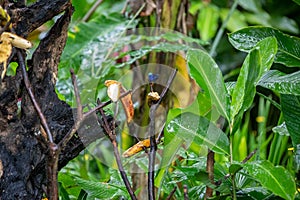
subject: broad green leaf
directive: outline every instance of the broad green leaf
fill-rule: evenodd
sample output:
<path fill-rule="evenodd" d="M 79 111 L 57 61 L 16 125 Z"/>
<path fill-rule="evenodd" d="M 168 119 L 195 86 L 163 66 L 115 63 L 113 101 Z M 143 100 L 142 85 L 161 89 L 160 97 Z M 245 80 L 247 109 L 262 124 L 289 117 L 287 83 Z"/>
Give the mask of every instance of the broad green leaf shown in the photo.
<path fill-rule="evenodd" d="M 70 200 L 69 195 L 67 191 L 64 187 L 62 183 L 60 182 L 58 183 L 59 187 L 59 195 L 62 199 L 66 200 Z"/>
<path fill-rule="evenodd" d="M 112 15 L 108 17 L 102 16 L 87 23 L 83 22 L 74 27 L 72 31 L 69 32 L 67 43 L 63 53 L 61 59 L 60 67 L 74 68 L 76 71 L 80 67 L 85 67 L 90 63 L 84 62 L 85 56 L 92 56 L 90 51 L 94 50 L 98 57 L 105 57 L 109 48 L 111 48 L 117 43 L 119 39 L 122 35 L 127 27 L 128 21 L 118 15 Z"/>
<path fill-rule="evenodd" d="M 183 113 L 178 115 L 169 121 L 168 122 L 165 129 L 165 143 L 163 155 L 160 168 L 155 179 L 155 185 L 160 188 L 163 186 L 161 185 L 168 167 L 173 160 L 177 152 L 183 143 L 185 143 L 185 146 L 189 146 L 193 142 L 199 145 L 204 145 L 208 147 L 212 150 L 218 153 L 225 154 L 229 155 L 229 141 L 225 133 L 218 128 L 204 117 L 200 116 L 190 113 Z M 179 110 L 175 110 L 176 113 Z"/>
<path fill-rule="evenodd" d="M 212 4 L 207 4 L 209 5 L 204 5 L 200 10 L 200 12 L 197 19 L 197 28 L 200 34 L 201 39 L 205 41 L 207 41 L 214 37 L 218 28 L 218 24 L 219 12 L 218 7 L 217 7 Z"/>
<path fill-rule="evenodd" d="M 85 180 L 84 179 L 76 178 L 76 183 L 82 188 L 91 196 L 95 198 L 104 199 L 112 199 L 114 198 L 123 196 L 129 198 L 129 195 L 127 191 L 125 186 L 121 185 L 117 185 L 108 183 L 91 181 Z"/>
<path fill-rule="evenodd" d="M 211 104 L 215 106 L 219 113 L 225 117 L 229 122 L 229 99 L 223 79 L 222 74 L 216 63 L 214 61 L 207 53 L 201 50 L 189 50 L 187 54 L 187 60 L 192 78 L 194 78 L 197 83 L 201 88 L 201 90 L 209 96 L 211 100 Z"/>
<path fill-rule="evenodd" d="M 258 85 L 280 93 L 283 94 L 287 94 L 300 95 L 300 71 L 295 72 L 290 74 L 286 74 L 277 70 L 271 70 L 267 72 L 261 77 L 261 78 L 258 83 Z"/>
<path fill-rule="evenodd" d="M 229 169 L 229 173 L 231 174 L 235 174 L 243 168 L 242 164 L 238 163 L 234 163 L 230 165 Z"/>
<path fill-rule="evenodd" d="M 269 37 L 257 43 L 257 45 L 251 50 L 249 54 L 246 58 L 241 69 L 236 83 L 232 93 L 232 97 L 230 118 L 232 122 L 238 121 L 241 116 L 252 104 L 256 91 L 256 85 L 263 72 L 269 70 L 272 64 L 277 50 L 277 45 L 275 37 Z"/>
<path fill-rule="evenodd" d="M 159 169 L 155 178 L 155 186 L 161 189 L 163 180 L 164 180 L 164 177 L 169 166 L 175 157 L 176 154 L 181 146 L 184 142 L 184 139 L 178 137 L 174 137 L 172 134 L 171 138 L 172 138 L 171 142 L 164 144 L 164 148 L 162 160 L 160 165 L 160 169 Z M 171 137 L 166 135 L 169 135 L 165 133 L 165 138 L 168 137 L 170 138 Z"/>
<path fill-rule="evenodd" d="M 87 22 L 81 22 L 68 33 L 68 39 L 64 51 L 62 55 L 58 73 L 59 80 L 56 85 L 59 92 L 65 96 L 68 103 L 72 104 L 74 101 L 73 89 L 70 76 L 70 69 L 73 68 L 76 74 L 78 83 L 82 98 L 82 103 L 85 104 L 95 102 L 96 87 L 98 82 L 104 83 L 108 76 L 112 79 L 116 78 L 120 72 L 109 66 L 114 60 L 107 58 L 119 50 L 120 46 L 127 38 L 122 37 L 126 29 L 134 24 L 128 25 L 130 22 L 119 14 L 110 14 L 112 15 L 99 17 Z M 120 42 L 121 38 L 123 42 Z"/>
<path fill-rule="evenodd" d="M 292 0 L 299 5 L 300 5 L 300 0 Z"/>
<path fill-rule="evenodd" d="M 257 161 L 259 162 L 254 162 L 248 163 L 244 165 L 244 169 L 246 169 L 251 176 L 261 183 L 261 185 L 275 194 L 285 199 L 291 200 L 294 199 L 294 196 L 296 192 L 296 186 L 293 178 L 289 172 L 284 168 L 281 166 L 277 166 L 275 167 L 271 162 L 267 161 Z"/>
<path fill-rule="evenodd" d="M 255 13 L 260 12 L 262 11 L 261 2 L 256 0 L 237 0 L 239 1 L 239 5 L 245 9 L 251 11 Z"/>
<path fill-rule="evenodd" d="M 237 49 L 243 51 L 248 52 L 261 40 L 267 37 L 273 36 L 277 39 L 278 43 L 278 51 L 275 58 L 275 62 L 280 63 L 289 67 L 300 67 L 300 39 L 296 37 L 285 34 L 275 29 L 267 27 L 248 27 L 243 29 L 242 29 L 233 33 L 229 34 L 229 40 L 232 45 Z"/>
<path fill-rule="evenodd" d="M 271 195 L 269 191 L 266 189 L 262 187 L 249 187 L 247 188 L 243 188 L 238 192 L 242 195 L 239 195 L 240 198 L 244 197 L 245 199 L 258 200 L 266 199 L 270 198 Z"/>
<path fill-rule="evenodd" d="M 164 139 L 164 150 L 160 168 L 155 179 L 155 185 L 159 188 L 163 187 L 162 186 L 162 181 L 163 181 L 166 170 L 173 160 L 179 149 L 184 142 L 185 142 L 184 139 L 180 138 L 175 135 L 171 134 L 168 134 L 165 130 Z M 167 120 L 166 122 L 167 124 L 172 120 L 181 114 L 189 112 L 198 115 L 204 116 L 211 117 L 210 112 L 212 108 L 211 103 L 205 93 L 199 92 L 197 98 L 189 107 L 181 109 L 177 108 L 169 110 Z M 187 142 L 186 146 L 190 146 L 191 140 Z"/>
<path fill-rule="evenodd" d="M 184 140 L 188 142 L 192 141 L 199 145 L 205 145 L 213 151 L 222 154 L 229 154 L 229 141 L 225 133 L 223 132 L 207 119 L 204 117 L 200 116 L 190 113 L 184 113 L 171 120 L 166 126 L 166 134 L 171 134 Z"/>
<path fill-rule="evenodd" d="M 299 121 L 300 117 L 300 96 L 296 96 L 287 94 L 281 94 L 281 106 L 283 114 L 284 119 L 288 130 L 290 134 L 294 148 L 297 144 L 300 144 L 300 125 Z"/>
<path fill-rule="evenodd" d="M 240 11 L 236 10 L 235 10 L 229 19 L 226 25 L 226 28 L 231 32 L 237 31 L 238 30 L 247 26 L 246 19 L 244 15 Z M 226 21 L 225 20 L 229 13 L 229 9 L 221 9 L 220 12 L 220 16 L 222 20 L 222 21 Z"/>
<path fill-rule="evenodd" d="M 285 16 L 282 16 L 276 15 L 274 16 L 270 16 L 269 22 L 271 27 L 273 27 L 282 31 L 291 33 L 295 35 L 298 35 L 299 33 L 299 28 L 297 22 L 293 19 L 289 18 Z"/>
<path fill-rule="evenodd" d="M 240 113 L 242 113 L 248 109 L 251 105 L 255 95 L 256 90 L 255 87 L 255 83 L 259 75 L 261 70 L 261 66 L 259 50 L 255 49 L 253 49 L 246 58 L 244 62 L 237 80 L 236 85 L 233 91 L 232 96 L 231 109 L 230 118 L 232 122 L 233 123 L 238 120 L 235 120 L 236 116 Z"/>

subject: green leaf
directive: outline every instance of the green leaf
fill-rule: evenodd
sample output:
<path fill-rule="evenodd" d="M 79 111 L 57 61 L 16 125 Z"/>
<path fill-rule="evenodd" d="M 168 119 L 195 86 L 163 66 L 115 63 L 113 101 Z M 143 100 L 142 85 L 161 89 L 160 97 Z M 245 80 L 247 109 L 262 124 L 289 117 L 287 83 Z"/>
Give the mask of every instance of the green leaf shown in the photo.
<path fill-rule="evenodd" d="M 229 169 L 229 173 L 231 174 L 235 174 L 243 168 L 243 165 L 239 163 L 234 163 L 230 165 Z"/>
<path fill-rule="evenodd" d="M 298 144 L 300 144 L 300 125 L 299 121 L 300 117 L 300 96 L 296 96 L 287 94 L 281 94 L 281 106 L 286 125 L 291 137 L 294 148 Z"/>
<path fill-rule="evenodd" d="M 187 54 L 187 61 L 190 69 L 190 73 L 202 90 L 211 99 L 212 105 L 214 105 L 220 114 L 223 115 L 229 122 L 229 99 L 223 79 L 222 74 L 216 63 L 214 61 L 207 53 L 201 50 L 189 50 Z"/>
<path fill-rule="evenodd" d="M 16 75 L 16 71 L 18 66 L 18 63 L 16 62 L 12 62 L 8 65 L 6 75 L 9 76 L 15 76 Z"/>
<path fill-rule="evenodd" d="M 123 186 L 113 184 L 100 182 L 90 181 L 78 178 L 76 178 L 76 183 L 81 187 L 91 196 L 95 198 L 106 199 L 110 199 L 123 196 L 129 198 L 129 196 L 127 192 L 126 187 L 122 185 Z"/>
<path fill-rule="evenodd" d="M 120 42 L 121 39 L 126 40 L 127 38 L 122 38 L 124 31 L 135 23 L 131 23 L 119 14 L 112 14 L 108 16 L 101 16 L 90 21 L 88 23 L 82 22 L 69 31 L 68 38 L 65 48 L 61 57 L 61 61 L 59 65 L 58 77 L 59 77 L 56 87 L 57 87 L 58 91 L 66 97 L 67 102 L 71 103 L 74 102 L 73 88 L 71 82 L 70 73 L 70 69 L 73 68 L 77 76 L 77 80 L 82 97 L 82 103 L 85 104 L 95 101 L 96 87 L 98 82 L 104 82 L 109 75 L 111 80 L 116 76 L 110 76 L 113 68 L 109 66 L 106 62 L 112 63 L 113 59 L 108 59 L 109 55 L 118 51 L 119 44 L 123 44 L 124 42 Z M 114 75 L 120 72 L 114 70 Z"/>
<path fill-rule="evenodd" d="M 255 83 L 259 74 L 261 70 L 261 66 L 260 59 L 259 50 L 255 49 L 249 53 L 244 62 L 237 80 L 236 85 L 236 86 L 233 91 L 232 96 L 231 109 L 230 118 L 233 122 L 238 120 L 235 120 L 236 116 L 240 113 L 242 113 L 248 109 L 251 105 L 253 101 L 255 94 L 256 90 L 255 87 Z"/>
<path fill-rule="evenodd" d="M 58 183 L 59 187 L 59 195 L 62 199 L 66 200 L 70 200 L 69 195 L 65 188 L 64 188 L 62 183 L 60 182 Z"/>
<path fill-rule="evenodd" d="M 236 10 L 235 10 L 229 19 L 226 25 L 226 28 L 231 32 L 233 32 L 242 28 L 246 27 L 247 25 L 245 16 L 240 11 Z M 221 9 L 220 14 L 220 18 L 221 16 L 222 21 L 226 21 L 225 20 L 229 13 L 229 9 Z"/>
<path fill-rule="evenodd" d="M 218 24 L 219 12 L 218 7 L 215 6 L 211 4 L 207 4 L 209 5 L 204 5 L 200 11 L 197 21 L 197 28 L 200 34 L 201 39 L 205 41 L 207 41 L 214 37 L 218 28 Z"/>
<path fill-rule="evenodd" d="M 93 53 L 101 54 L 104 57 L 108 49 L 112 47 L 118 40 L 120 36 L 126 28 L 128 21 L 123 18 L 119 15 L 113 15 L 108 17 L 101 16 L 101 17 L 91 21 L 87 23 L 83 22 L 74 27 L 72 32 L 69 32 L 67 43 L 61 58 L 60 66 L 65 67 L 77 69 L 83 64 L 89 64 L 87 63 L 82 63 L 83 59 L 85 55 L 90 55 L 92 48 L 97 51 Z M 100 46 L 101 44 L 101 48 L 95 49 Z M 96 46 L 92 44 L 97 44 Z"/>
<path fill-rule="evenodd" d="M 251 11 L 255 13 L 262 11 L 262 9 L 260 1 L 254 0 L 237 0 L 239 1 L 239 5 L 245 9 Z"/>
<path fill-rule="evenodd" d="M 249 54 L 246 58 L 241 69 L 234 90 L 233 88 L 232 97 L 230 118 L 232 122 L 239 121 L 242 115 L 252 104 L 256 91 L 256 85 L 263 72 L 269 70 L 272 64 L 277 50 L 277 45 L 275 37 L 270 37 L 261 41 L 251 50 Z"/>
<path fill-rule="evenodd" d="M 261 86 L 282 94 L 287 94 L 300 95 L 300 71 L 295 72 L 291 74 L 286 74 L 282 72 L 275 70 L 270 70 L 262 76 L 258 83 Z"/>
<path fill-rule="evenodd" d="M 286 169 L 281 166 L 276 166 L 275 168 L 271 162 L 267 161 L 257 161 L 259 162 L 254 162 L 248 163 L 244 165 L 244 169 L 246 169 L 250 175 L 260 182 L 262 186 L 271 191 L 276 195 L 277 195 L 285 199 L 289 199 L 290 200 L 294 199 L 294 196 L 296 192 L 296 188 L 295 183 L 292 176 L 291 175 Z"/>
<path fill-rule="evenodd" d="M 185 143 L 185 146 L 189 146 L 193 142 L 199 145 L 204 145 L 208 147 L 214 151 L 218 153 L 225 154 L 229 155 L 229 141 L 225 133 L 218 128 L 204 117 L 200 116 L 190 113 L 183 113 L 178 115 L 178 108 L 173 115 L 177 116 L 168 121 L 166 126 L 164 135 L 165 137 L 164 144 L 164 148 L 163 155 L 160 168 L 155 179 L 155 186 L 161 189 L 162 184 L 166 171 L 183 143 Z"/>
<path fill-rule="evenodd" d="M 250 187 L 246 188 L 243 188 L 238 192 L 241 193 L 240 198 L 244 197 L 245 199 L 249 199 L 249 196 L 251 200 L 259 200 L 266 199 L 270 198 L 271 195 L 269 191 L 262 187 Z"/>
<path fill-rule="evenodd" d="M 299 5 L 300 5 L 300 0 L 292 0 Z"/>
<path fill-rule="evenodd" d="M 171 138 L 169 143 L 164 142 L 164 148 L 162 160 L 160 165 L 160 169 L 159 169 L 155 178 L 155 186 L 161 189 L 164 178 L 168 167 L 174 159 L 176 154 L 181 146 L 184 142 L 184 140 L 183 139 L 178 137 L 174 137 L 174 135 L 170 135 L 165 132 L 165 138 Z"/>
<path fill-rule="evenodd" d="M 275 58 L 275 62 L 280 63 L 289 67 L 300 67 L 300 39 L 296 37 L 285 34 L 275 29 L 267 27 L 248 27 L 243 29 L 242 29 L 233 33 L 229 34 L 229 40 L 232 45 L 237 49 L 243 51 L 248 52 L 261 40 L 267 37 L 273 36 L 277 38 L 278 44 L 278 51 Z"/>
<path fill-rule="evenodd" d="M 184 140 L 189 142 L 192 141 L 199 145 L 204 145 L 206 146 L 215 152 L 222 154 L 229 154 L 229 141 L 225 133 L 223 132 L 207 119 L 204 117 L 200 116 L 190 113 L 184 113 L 171 120 L 166 126 L 166 134 L 171 134 Z"/>

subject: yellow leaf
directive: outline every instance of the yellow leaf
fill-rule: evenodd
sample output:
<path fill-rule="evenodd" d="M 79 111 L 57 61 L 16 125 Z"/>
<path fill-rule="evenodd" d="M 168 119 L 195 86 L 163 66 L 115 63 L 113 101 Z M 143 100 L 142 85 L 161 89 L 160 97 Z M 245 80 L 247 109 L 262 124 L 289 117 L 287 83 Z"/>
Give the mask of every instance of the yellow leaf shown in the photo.
<path fill-rule="evenodd" d="M 134 155 L 138 153 L 146 148 L 149 148 L 150 146 L 150 139 L 146 139 L 146 140 L 141 141 L 131 147 L 125 151 L 122 155 L 122 156 L 126 158 Z"/>
<path fill-rule="evenodd" d="M 3 79 L 5 75 L 7 66 L 7 61 L 11 54 L 12 50 L 12 46 L 23 49 L 31 48 L 32 46 L 31 42 L 14 34 L 7 32 L 3 32 L 0 37 L 0 63 L 3 63 L 3 70 L 1 75 L 1 79 Z"/>

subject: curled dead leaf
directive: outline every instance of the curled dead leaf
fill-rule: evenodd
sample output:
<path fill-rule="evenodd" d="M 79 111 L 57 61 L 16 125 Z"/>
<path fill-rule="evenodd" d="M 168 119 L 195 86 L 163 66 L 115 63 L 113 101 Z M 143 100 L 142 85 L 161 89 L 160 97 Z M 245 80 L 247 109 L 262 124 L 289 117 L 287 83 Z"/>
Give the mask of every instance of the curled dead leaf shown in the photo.
<path fill-rule="evenodd" d="M 29 41 L 16 35 L 9 32 L 3 32 L 0 37 L 0 63 L 3 63 L 3 71 L 1 75 L 1 79 L 3 79 L 6 73 L 7 61 L 10 55 L 11 55 L 12 49 L 13 46 L 18 48 L 25 49 L 32 48 L 32 43 Z"/>
<path fill-rule="evenodd" d="M 108 96 L 113 102 L 117 102 L 119 100 L 120 94 L 121 83 L 117 81 L 113 80 L 107 80 L 105 81 L 105 85 L 107 88 L 107 92 Z"/>
<path fill-rule="evenodd" d="M 127 118 L 127 122 L 130 123 L 133 119 L 134 114 L 134 110 L 131 93 L 130 93 L 123 97 L 121 99 L 120 98 L 120 95 L 126 92 L 126 90 L 122 85 L 120 82 L 113 80 L 106 80 L 105 82 L 105 86 L 109 89 L 107 89 L 107 93 L 110 99 L 114 102 L 116 102 L 120 99 L 125 113 Z"/>
<path fill-rule="evenodd" d="M 134 155 L 138 153 L 146 148 L 149 148 L 150 146 L 150 139 L 145 139 L 147 140 L 139 141 L 139 142 L 128 149 L 121 155 L 126 158 Z"/>
<path fill-rule="evenodd" d="M 155 102 L 159 100 L 160 99 L 160 95 L 156 92 L 150 92 L 149 91 L 148 96 L 149 101 L 153 102 L 154 101 Z"/>

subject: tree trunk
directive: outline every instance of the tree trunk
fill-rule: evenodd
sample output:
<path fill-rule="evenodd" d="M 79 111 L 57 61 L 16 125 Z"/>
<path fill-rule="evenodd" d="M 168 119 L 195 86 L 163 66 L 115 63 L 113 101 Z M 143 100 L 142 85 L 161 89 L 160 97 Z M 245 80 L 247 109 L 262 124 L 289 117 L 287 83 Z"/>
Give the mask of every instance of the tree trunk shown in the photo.
<path fill-rule="evenodd" d="M 0 84 L 0 196 L 0 200 L 19 199 L 42 199 L 47 187 L 46 162 L 49 150 L 43 141 L 43 136 L 44 132 L 39 118 L 25 87 L 20 67 L 18 67 L 17 72 L 15 76 L 6 76 Z M 68 28 L 73 10 L 71 2 L 67 0 L 41 0 L 28 7 L 24 6 L 23 1 L 14 1 L 2 3 L 1 6 L 7 10 L 11 17 L 15 33 L 20 36 L 24 37 L 40 26 L 60 13 L 65 12 L 55 23 L 45 38 L 41 40 L 39 45 L 33 54 L 32 59 L 27 62 L 29 80 L 37 102 L 46 118 L 55 142 L 58 143 L 74 124 L 73 111 L 66 103 L 58 99 L 55 89 L 55 85 L 57 74 L 59 60 L 66 42 Z M 75 135 L 67 144 L 59 156 L 58 169 L 63 167 L 91 142 L 102 136 L 102 128 L 98 126 L 94 123 L 94 118 L 91 117 L 85 121 L 91 124 L 90 129 L 86 131 L 89 135 L 77 137 Z M 11 60 L 15 61 L 17 57 L 14 49 Z M 17 107 L 21 102 L 21 108 Z"/>

